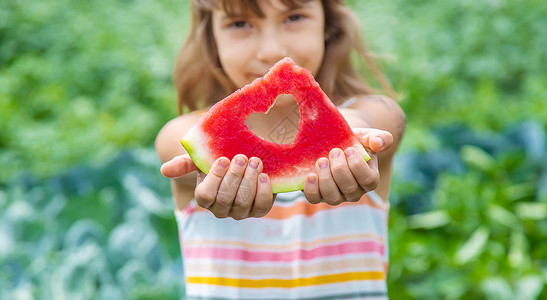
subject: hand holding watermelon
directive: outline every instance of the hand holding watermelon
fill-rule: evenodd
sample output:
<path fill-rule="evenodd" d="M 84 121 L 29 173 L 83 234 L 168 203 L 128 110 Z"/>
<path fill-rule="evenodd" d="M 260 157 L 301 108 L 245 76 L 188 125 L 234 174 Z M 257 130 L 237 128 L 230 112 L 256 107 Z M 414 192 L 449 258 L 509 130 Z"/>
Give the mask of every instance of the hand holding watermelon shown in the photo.
<path fill-rule="evenodd" d="M 393 137 L 389 132 L 381 130 L 365 128 L 352 129 L 362 145 L 371 151 L 370 155 L 371 159 L 367 162 L 360 156 L 355 148 L 349 147 L 344 150 L 337 148 L 331 150 L 328 158 L 324 157 L 318 159 L 315 165 L 316 173 L 311 173 L 307 176 L 305 184 L 304 192 L 307 199 L 310 203 L 317 203 L 324 202 L 331 205 L 337 205 L 344 202 L 356 202 L 367 192 L 375 189 L 379 183 L 380 179 L 377 157 L 376 153 L 385 151 L 393 144 Z"/>
<path fill-rule="evenodd" d="M 199 170 L 195 194 L 195 200 L 201 206 L 210 210 L 217 218 L 229 217 L 240 219 L 251 217 L 261 217 L 267 214 L 272 207 L 275 196 L 272 192 L 271 182 L 266 174 L 262 173 L 263 167 L 262 161 L 256 157 L 249 159 L 244 155 L 240 154 L 236 155 L 231 161 L 225 157 L 218 158 L 213 164 L 208 174 L 201 172 L 191 159 L 189 155 L 185 154 L 174 158 L 162 165 L 161 171 L 164 176 L 171 178 L 177 178 L 193 171 Z"/>
<path fill-rule="evenodd" d="M 199 171 L 195 195 L 196 202 L 201 206 L 208 209 L 218 218 L 231 217 L 238 220 L 250 217 L 263 217 L 270 211 L 275 197 L 272 192 L 272 187 L 268 176 L 263 172 L 263 165 L 261 160 L 257 157 L 253 157 L 249 159 L 244 155 L 238 154 L 231 161 L 224 157 L 217 159 L 207 175 Z"/>

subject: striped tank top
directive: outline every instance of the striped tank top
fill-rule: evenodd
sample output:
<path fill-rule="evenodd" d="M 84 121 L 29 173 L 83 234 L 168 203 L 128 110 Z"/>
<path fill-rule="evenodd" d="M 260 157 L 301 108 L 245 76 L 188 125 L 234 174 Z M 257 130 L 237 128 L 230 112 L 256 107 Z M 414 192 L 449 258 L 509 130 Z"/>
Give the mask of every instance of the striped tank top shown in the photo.
<path fill-rule="evenodd" d="M 387 224 L 388 204 L 372 191 L 364 195 L 360 201 L 333 206 L 325 204 L 309 204 L 301 191 L 278 194 L 271 211 L 264 218 L 253 218 L 237 221 L 230 218 L 218 219 L 210 212 L 200 207 L 193 201 L 182 211 L 176 211 L 186 284 L 186 299 L 387 299 L 386 273 L 387 269 Z"/>

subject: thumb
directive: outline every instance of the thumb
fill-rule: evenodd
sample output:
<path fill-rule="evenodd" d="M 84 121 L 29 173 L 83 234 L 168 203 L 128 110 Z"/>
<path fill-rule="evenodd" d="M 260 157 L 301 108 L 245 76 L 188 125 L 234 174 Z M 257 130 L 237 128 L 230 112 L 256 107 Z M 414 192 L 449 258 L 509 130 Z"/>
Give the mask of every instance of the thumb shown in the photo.
<path fill-rule="evenodd" d="M 391 133 L 387 131 L 378 129 L 368 128 L 351 128 L 359 141 L 365 148 L 369 149 L 374 152 L 382 152 L 388 149 L 393 143 L 393 137 Z"/>
<path fill-rule="evenodd" d="M 183 154 L 185 155 L 180 155 L 175 157 L 169 161 L 165 162 L 161 167 L 160 170 L 163 176 L 170 178 L 180 177 L 191 172 L 198 170 L 197 166 L 194 163 L 188 154 Z"/>

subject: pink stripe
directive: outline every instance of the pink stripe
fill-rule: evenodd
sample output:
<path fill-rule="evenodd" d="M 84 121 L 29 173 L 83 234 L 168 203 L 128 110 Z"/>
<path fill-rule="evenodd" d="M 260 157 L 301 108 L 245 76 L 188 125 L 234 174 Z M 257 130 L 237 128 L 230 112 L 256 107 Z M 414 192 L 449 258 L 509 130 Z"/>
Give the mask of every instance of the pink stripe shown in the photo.
<path fill-rule="evenodd" d="M 361 242 L 354 242 L 325 246 L 309 249 L 304 249 L 280 252 L 254 251 L 230 248 L 208 247 L 184 247 L 184 258 L 189 259 L 209 258 L 216 259 L 224 259 L 248 261 L 284 261 L 309 260 L 337 255 L 351 254 L 356 253 L 378 253 L 382 256 L 385 256 L 385 245 L 374 241 L 365 241 Z"/>

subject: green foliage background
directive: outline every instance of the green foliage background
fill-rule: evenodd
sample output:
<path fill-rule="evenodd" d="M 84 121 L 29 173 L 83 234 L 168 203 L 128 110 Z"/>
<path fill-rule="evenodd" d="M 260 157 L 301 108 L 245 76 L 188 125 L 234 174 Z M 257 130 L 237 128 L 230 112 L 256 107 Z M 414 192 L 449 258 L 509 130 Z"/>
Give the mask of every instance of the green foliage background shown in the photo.
<path fill-rule="evenodd" d="M 183 296 L 182 269 L 168 182 L 160 176 L 152 144 L 159 127 L 176 114 L 171 75 L 174 58 L 188 26 L 188 1 L 28 1 L 1 1 L 0 6 L 0 299 L 176 299 Z M 547 108 L 547 2 L 538 0 L 420 1 L 348 1 L 360 17 L 366 39 L 397 90 L 409 121 L 406 135 L 397 158 L 391 199 L 389 291 L 392 299 L 547 299 Z"/>

